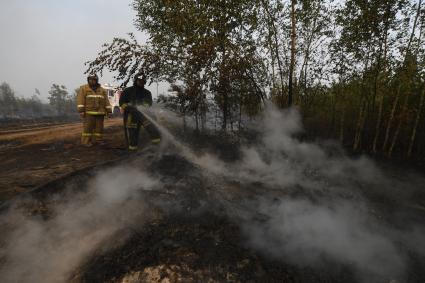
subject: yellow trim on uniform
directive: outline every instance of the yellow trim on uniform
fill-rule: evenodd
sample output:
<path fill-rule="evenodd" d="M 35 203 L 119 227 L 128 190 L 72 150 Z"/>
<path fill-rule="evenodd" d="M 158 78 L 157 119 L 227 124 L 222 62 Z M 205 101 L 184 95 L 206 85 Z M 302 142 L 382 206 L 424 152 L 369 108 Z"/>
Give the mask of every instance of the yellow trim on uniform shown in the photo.
<path fill-rule="evenodd" d="M 94 133 L 93 135 L 97 137 L 101 137 L 104 135 L 100 133 Z"/>
<path fill-rule="evenodd" d="M 126 126 L 126 128 L 137 128 L 137 124 L 132 122 L 132 116 L 130 113 L 127 117 Z"/>
<path fill-rule="evenodd" d="M 82 136 L 85 137 L 90 137 L 94 134 L 90 133 L 84 133 L 83 131 Z"/>
<path fill-rule="evenodd" d="M 129 146 L 129 148 L 128 149 L 132 151 L 134 151 L 138 149 L 138 147 L 136 146 Z"/>
<path fill-rule="evenodd" d="M 86 111 L 86 114 L 91 115 L 105 115 L 105 112 L 90 111 Z"/>
<path fill-rule="evenodd" d="M 85 105 L 77 105 L 78 109 L 79 108 L 85 107 Z"/>
<path fill-rule="evenodd" d="M 161 140 L 160 138 L 156 139 L 152 139 L 151 142 L 154 144 L 159 144 Z"/>
<path fill-rule="evenodd" d="M 104 99 L 104 96 L 102 95 L 87 95 L 86 98 L 100 98 Z"/>

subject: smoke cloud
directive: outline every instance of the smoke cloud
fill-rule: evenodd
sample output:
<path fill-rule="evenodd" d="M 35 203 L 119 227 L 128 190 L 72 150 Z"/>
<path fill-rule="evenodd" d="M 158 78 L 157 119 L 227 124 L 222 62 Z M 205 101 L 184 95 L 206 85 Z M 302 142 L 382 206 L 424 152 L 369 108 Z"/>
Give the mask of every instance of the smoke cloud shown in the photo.
<path fill-rule="evenodd" d="M 0 218 L 0 225 L 7 229 L 3 239 L 4 243 L 0 249 L 0 254 L 4 261 L 0 270 L 0 277 L 2 282 L 63 282 L 67 280 L 73 270 L 90 254 L 104 245 L 110 247 L 118 244 L 125 239 L 129 232 L 126 228 L 138 225 L 145 219 L 145 204 L 139 190 L 154 190 L 158 184 L 157 180 L 153 179 L 145 173 L 133 168 L 120 167 L 107 170 L 96 175 L 87 185 L 87 192 L 72 194 L 61 197 L 51 206 L 52 215 L 46 220 L 34 216 L 28 215 L 28 211 L 16 207 Z"/>
<path fill-rule="evenodd" d="M 232 162 L 225 162 L 213 154 L 197 154 L 188 146 L 180 142 L 161 124 L 172 127 L 181 127 L 181 119 L 171 112 L 158 108 L 151 109 L 160 123 L 152 120 L 161 130 L 162 138 L 157 157 L 163 154 L 182 156 L 196 166 L 202 174 L 201 178 L 209 188 L 208 195 L 212 202 L 221 204 L 225 213 L 239 225 L 246 239 L 245 245 L 267 256 L 304 267 L 320 268 L 324 262 L 345 266 L 354 272 L 362 282 L 384 282 L 394 278 L 402 282 L 405 277 L 408 251 L 425 255 L 424 240 L 425 232 L 424 225 L 409 216 L 417 211 L 409 210 L 414 194 L 425 182 L 422 177 L 412 176 L 406 179 L 390 176 L 372 161 L 365 157 L 349 158 L 338 144 L 331 142 L 322 143 L 302 141 L 296 137 L 303 131 L 300 113 L 295 109 L 281 111 L 268 106 L 261 120 L 248 125 L 251 130 L 260 133 L 257 141 L 241 147 L 241 158 Z M 167 186 L 174 187 L 173 178 L 164 178 L 157 171 L 153 177 L 137 166 L 127 167 L 119 166 L 99 173 L 86 184 L 86 190 L 51 199 L 47 220 L 29 214 L 24 205 L 18 204 L 0 217 L 0 225 L 5 233 L 0 244 L 0 277 L 3 282 L 64 282 L 94 251 L 110 248 L 124 242 L 130 230 L 147 220 L 147 200 L 141 191 L 158 190 Z M 388 204 L 375 202 L 381 197 L 398 205 L 388 214 Z M 409 221 L 393 217 L 399 209 L 408 215 Z M 194 198 L 189 187 L 180 197 Z M 180 209 L 165 204 L 161 209 Z M 156 160 L 146 158 L 144 166 Z M 185 186 L 186 182 L 179 182 L 179 186 Z"/>
<path fill-rule="evenodd" d="M 362 282 L 380 282 L 384 279 L 403 278 L 405 270 L 406 255 L 398 247 L 400 231 L 395 230 L 378 219 L 379 211 L 368 198 L 369 194 L 381 194 L 389 198 L 393 197 L 401 202 L 400 195 L 393 195 L 395 191 L 387 188 L 396 187 L 397 182 L 405 190 L 413 184 L 401 184 L 385 174 L 367 157 L 349 158 L 339 146 L 331 143 L 326 147 L 310 142 L 299 141 L 296 137 L 302 130 L 301 116 L 295 108 L 285 111 L 280 111 L 269 107 L 260 125 L 255 126 L 263 133 L 260 145 L 244 149 L 243 161 L 238 165 L 239 178 L 246 183 L 258 181 L 267 184 L 269 188 L 276 188 L 288 194 L 277 201 L 265 198 L 259 199 L 257 212 L 269 218 L 263 222 L 247 221 L 244 227 L 250 243 L 254 248 L 290 262 L 304 266 L 316 266 L 324 258 L 353 267 Z"/>
<path fill-rule="evenodd" d="M 275 258 L 280 258 L 294 264 L 313 267 L 320 266 L 324 259 L 338 265 L 343 264 L 352 268 L 363 282 L 382 282 L 383 277 L 388 280 L 401 277 L 405 268 L 405 258 L 398 250 L 392 238 L 382 232 L 386 229 L 376 227 L 377 223 L 369 218 L 366 209 L 354 203 L 343 201 L 333 204 L 326 203 L 316 204 L 306 200 L 289 199 L 280 201 L 276 204 L 266 202 L 262 203 L 259 211 L 270 218 L 264 222 L 247 222 L 244 227 L 244 231 L 248 234 L 249 243 L 256 249 Z"/>
<path fill-rule="evenodd" d="M 408 181 L 395 178 L 383 171 L 371 160 L 364 156 L 353 158 L 347 156 L 341 146 L 332 141 L 318 142 L 301 141 L 297 137 L 303 130 L 300 112 L 295 108 L 281 111 L 268 104 L 261 120 L 247 125 L 249 129 L 260 133 L 260 140 L 253 145 L 241 147 L 242 156 L 240 160 L 232 163 L 226 163 L 212 154 L 198 155 L 179 143 L 180 152 L 211 175 L 214 182 L 222 178 L 217 194 L 220 199 L 232 193 L 226 190 L 226 182 L 236 181 L 249 192 L 253 187 L 257 189 L 255 199 L 241 211 L 239 205 L 239 215 L 234 215 L 235 207 L 228 207 L 229 214 L 241 224 L 249 246 L 269 256 L 302 266 L 318 267 L 324 259 L 350 267 L 362 282 L 381 282 L 392 279 L 402 280 L 405 276 L 406 268 L 406 250 L 400 249 L 400 241 L 412 251 L 423 253 L 421 241 L 425 236 L 423 227 L 417 223 L 412 223 L 402 229 L 395 228 L 397 224 L 395 218 L 385 222 L 382 216 L 387 212 L 381 209 L 370 199 L 372 195 L 394 200 L 399 206 L 394 209 L 404 210 L 403 204 L 408 202 L 412 192 L 419 189 L 425 182 L 421 177 L 415 176 Z M 162 113 L 163 117 L 173 115 Z"/>

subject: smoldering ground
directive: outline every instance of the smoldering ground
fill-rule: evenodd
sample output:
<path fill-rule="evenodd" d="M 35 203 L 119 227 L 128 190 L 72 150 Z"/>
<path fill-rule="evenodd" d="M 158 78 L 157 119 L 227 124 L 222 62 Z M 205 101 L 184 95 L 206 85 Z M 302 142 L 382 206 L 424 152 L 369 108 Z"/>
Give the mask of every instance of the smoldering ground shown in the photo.
<path fill-rule="evenodd" d="M 324 260 L 348 266 L 356 275 L 358 280 L 364 282 L 383 282 L 395 279 L 401 282 L 416 282 L 413 276 L 408 274 L 411 270 L 409 254 L 417 253 L 420 262 L 418 266 L 424 266 L 424 249 L 425 229 L 422 221 L 424 214 L 422 209 L 412 211 L 411 206 L 422 206 L 424 199 L 412 199 L 415 194 L 423 191 L 425 181 L 423 177 L 413 174 L 407 180 L 388 175 L 393 172 L 385 172 L 371 160 L 364 156 L 349 158 L 337 143 L 330 141 L 322 142 L 322 144 L 299 140 L 295 137 L 303 131 L 300 113 L 295 109 L 280 111 L 269 106 L 261 120 L 247 126 L 260 133 L 261 138 L 257 144 L 241 148 L 241 159 L 232 163 L 227 163 L 210 154 L 197 156 L 184 148 L 181 152 L 190 160 L 214 176 L 221 176 L 226 180 L 237 181 L 248 196 L 250 190 L 254 189 L 256 196 L 249 195 L 249 200 L 239 199 L 238 202 L 245 202 L 244 206 L 235 212 L 234 207 L 228 207 L 228 213 L 241 224 L 246 235 L 248 245 L 266 255 L 302 266 L 322 266 Z M 225 190 L 230 187 L 223 184 L 219 187 L 219 198 L 224 198 L 231 193 Z M 210 177 L 216 181 L 217 177 Z"/>
<path fill-rule="evenodd" d="M 395 279 L 401 282 L 419 282 L 425 277 L 411 277 L 411 270 L 423 266 L 422 262 L 411 264 L 411 252 L 419 262 L 423 259 L 423 225 L 412 216 L 422 216 L 417 210 L 410 210 L 412 198 L 425 182 L 416 175 L 408 180 L 390 177 L 366 157 L 348 158 L 336 143 L 321 144 L 301 141 L 295 137 L 302 129 L 299 113 L 294 108 L 284 112 L 269 108 L 261 119 L 249 126 L 261 136 L 257 143 L 240 147 L 241 159 L 226 163 L 213 154 L 200 154 L 178 141 L 166 128 L 159 126 L 164 140 L 153 156 L 140 155 L 140 167 L 116 167 L 101 171 L 90 179 L 79 192 L 52 197 L 49 204 L 51 213 L 45 217 L 28 215 L 25 204 L 17 204 L 1 217 L 1 226 L 7 228 L 1 244 L 1 264 L 0 278 L 6 282 L 54 282 L 67 281 L 70 275 L 96 253 L 114 248 L 125 242 L 132 229 L 143 229 L 142 224 L 148 219 L 146 190 L 169 194 L 168 200 L 156 203 L 161 209 L 182 214 L 193 214 L 201 210 L 224 215 L 241 228 L 245 241 L 233 244 L 245 246 L 270 258 L 300 266 L 322 269 L 324 265 L 333 267 L 344 266 L 356 275 L 358 282 L 384 282 Z M 164 109 L 153 109 L 158 120 L 178 130 L 182 126 L 174 123 L 180 119 Z M 384 198 L 385 202 L 375 201 Z"/>
<path fill-rule="evenodd" d="M 49 213 L 46 220 L 39 216 L 30 215 L 25 201 L 15 203 L 6 214 L 1 216 L 0 223 L 2 230 L 0 253 L 2 260 L 0 271 L 1 282 L 63 282 L 68 280 L 71 272 L 87 257 L 94 251 L 105 246 L 110 248 L 125 240 L 128 233 L 126 229 L 142 222 L 146 215 L 143 197 L 139 194 L 140 190 L 153 190 L 158 185 L 157 181 L 139 170 L 123 167 L 119 167 L 106 170 L 98 174 L 88 183 L 85 191 L 73 192 L 65 196 L 57 196 L 50 200 Z"/>
<path fill-rule="evenodd" d="M 401 235 L 405 233 L 410 234 L 410 240 L 404 242 L 410 251 L 417 251 L 422 244 L 414 239 L 424 237 L 422 222 L 414 222 L 401 227 L 399 222 L 406 224 L 406 219 L 389 218 L 387 214 L 396 215 L 398 211 L 404 211 L 411 201 L 408 194 L 422 189 L 424 182 L 423 178 L 416 176 L 409 181 L 403 183 L 387 175 L 366 157 L 348 158 L 338 146 L 331 144 L 325 147 L 309 142 L 301 142 L 294 137 L 302 128 L 300 116 L 296 109 L 283 112 L 273 110 L 265 113 L 261 146 L 246 148 L 241 173 L 243 178 L 253 180 L 260 178 L 273 187 L 286 191 L 290 197 L 272 201 L 265 199 L 259 201 L 259 211 L 269 216 L 269 220 L 264 223 L 247 222 L 245 227 L 251 244 L 256 248 L 280 258 L 284 258 L 297 264 L 314 266 L 326 258 L 352 266 L 357 273 L 359 280 L 366 282 L 379 282 L 396 278 L 403 282 L 408 278 L 406 271 L 408 258 L 406 250 L 400 248 Z"/>

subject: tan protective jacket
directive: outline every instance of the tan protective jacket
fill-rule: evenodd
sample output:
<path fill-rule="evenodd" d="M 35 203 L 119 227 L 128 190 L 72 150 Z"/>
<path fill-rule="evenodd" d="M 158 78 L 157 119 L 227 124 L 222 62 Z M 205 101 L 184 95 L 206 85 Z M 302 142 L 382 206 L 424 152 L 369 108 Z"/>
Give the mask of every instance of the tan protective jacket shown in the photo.
<path fill-rule="evenodd" d="M 95 91 L 87 84 L 82 86 L 81 86 L 78 92 L 77 99 L 78 113 L 85 113 L 89 115 L 105 115 L 108 113 L 112 113 L 112 108 L 109 101 L 106 90 L 99 85 Z"/>

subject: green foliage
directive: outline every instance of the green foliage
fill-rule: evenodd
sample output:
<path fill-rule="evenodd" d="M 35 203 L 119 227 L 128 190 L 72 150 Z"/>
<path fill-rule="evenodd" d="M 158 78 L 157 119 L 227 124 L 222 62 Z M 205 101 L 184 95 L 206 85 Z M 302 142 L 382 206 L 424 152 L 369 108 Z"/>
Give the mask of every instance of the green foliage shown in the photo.
<path fill-rule="evenodd" d="M 0 118 L 33 118 L 45 116 L 53 116 L 53 111 L 51 106 L 42 102 L 39 97 L 41 92 L 37 89 L 35 89 L 35 94 L 30 97 L 32 98 L 25 98 L 17 97 L 14 92 L 10 85 L 6 83 L 2 83 L 0 86 Z"/>
<path fill-rule="evenodd" d="M 150 35 L 149 44 L 145 46 L 139 46 L 132 36 L 130 40 L 122 39 L 116 39 L 110 44 L 105 46 L 94 61 L 88 63 L 89 71 L 107 68 L 113 71 L 119 71 L 117 78 L 123 78 L 125 85 L 135 72 L 143 71 L 155 80 L 166 80 L 172 83 L 179 81 L 184 83 L 187 95 L 192 96 L 189 100 L 195 104 L 190 107 L 198 110 L 200 102 L 207 95 L 212 95 L 222 111 L 223 121 L 222 127 L 226 130 L 228 119 L 234 106 L 234 100 L 230 96 L 233 91 L 231 85 L 242 86 L 246 89 L 252 89 L 246 95 L 264 98 L 265 94 L 264 85 L 267 75 L 263 61 L 257 49 L 257 44 L 254 33 L 257 26 L 257 13 L 258 1 L 166 1 L 153 0 L 149 1 L 134 1 L 133 6 L 137 13 L 136 27 Z"/>
<path fill-rule="evenodd" d="M 17 105 L 18 105 L 17 101 L 15 97 L 15 93 L 14 92 L 8 84 L 4 82 L 0 86 L 0 113 L 4 116 L 13 116 L 17 110 Z"/>
<path fill-rule="evenodd" d="M 39 97 L 41 95 L 39 90 L 35 88 L 35 93 L 29 98 L 16 97 L 15 93 L 8 83 L 2 83 L 0 86 L 0 118 L 34 118 L 38 117 L 59 115 L 59 116 L 76 114 L 76 95 L 70 96 L 68 94 L 65 86 L 60 86 L 54 83 L 49 93 L 49 104 L 43 103 Z"/>
<path fill-rule="evenodd" d="M 50 91 L 49 92 L 50 96 L 48 97 L 49 103 L 52 107 L 53 106 L 59 116 L 60 115 L 64 114 L 67 112 L 65 111 L 69 109 L 71 99 L 68 95 L 68 92 L 65 86 L 56 84 L 53 84 Z"/>
<path fill-rule="evenodd" d="M 85 63 L 88 67 L 87 73 L 98 73 L 102 75 L 102 70 L 107 69 L 116 73 L 115 79 L 123 81 L 122 86 L 125 87 L 131 80 L 133 76 L 141 71 L 143 71 L 149 74 L 151 78 L 154 77 L 159 78 L 158 70 L 160 66 L 159 63 L 159 54 L 154 54 L 148 46 L 142 46 L 138 43 L 133 34 L 129 33 L 129 39 L 119 38 L 114 38 L 110 44 L 103 44 L 103 49 L 95 60 Z"/>
<path fill-rule="evenodd" d="M 127 84 L 134 73 L 141 71 L 146 72 L 152 81 L 164 80 L 170 82 L 175 96 L 163 100 L 185 115 L 195 116 L 195 121 L 202 120 L 208 110 L 219 109 L 222 129 L 225 130 L 237 120 L 241 121 L 242 114 L 255 115 L 262 109 L 262 102 L 269 98 L 281 107 L 288 105 L 289 92 L 308 121 L 324 128 L 319 133 L 337 138 L 357 151 L 366 151 L 391 155 L 394 149 L 403 152 L 412 147 L 418 153 L 425 150 L 412 145 L 420 145 L 425 143 L 423 105 L 425 47 L 425 10 L 423 0 L 348 0 L 342 1 L 324 0 L 232 0 L 186 0 L 182 1 L 162 0 L 133 0 L 133 8 L 136 12 L 135 26 L 150 37 L 145 45 L 140 45 L 130 33 L 130 39 L 114 38 L 111 44 L 106 44 L 96 59 L 88 63 L 88 71 L 101 71 L 106 68 L 117 73 L 117 78 Z"/>

